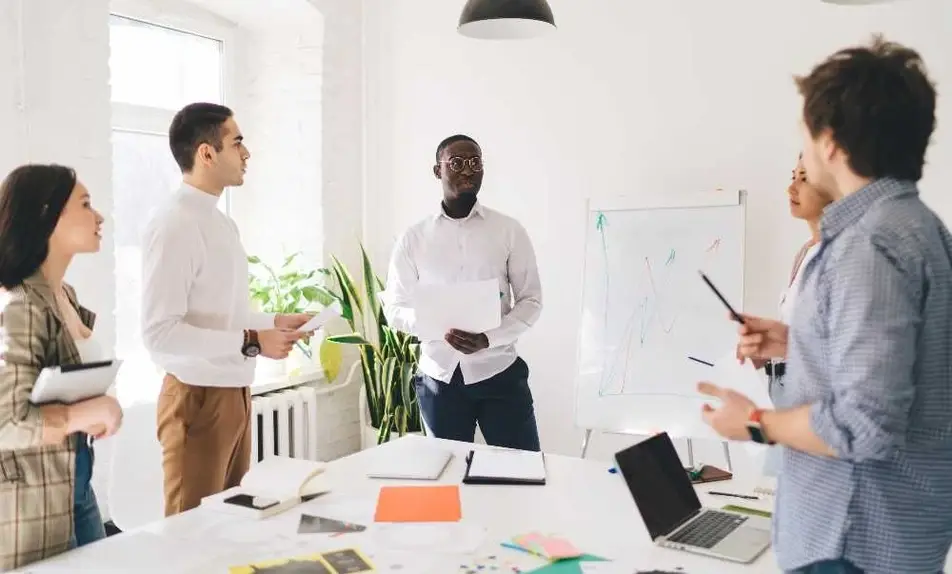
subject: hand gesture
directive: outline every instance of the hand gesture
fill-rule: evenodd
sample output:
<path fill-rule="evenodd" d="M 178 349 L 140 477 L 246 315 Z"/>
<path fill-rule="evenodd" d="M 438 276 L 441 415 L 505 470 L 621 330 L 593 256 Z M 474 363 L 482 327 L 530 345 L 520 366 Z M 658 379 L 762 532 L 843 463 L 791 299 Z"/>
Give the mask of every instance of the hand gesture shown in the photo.
<path fill-rule="evenodd" d="M 287 357 L 294 343 L 301 338 L 304 334 L 291 329 L 271 329 L 258 332 L 258 342 L 261 349 L 260 355 L 275 360 L 280 360 Z"/>
<path fill-rule="evenodd" d="M 471 354 L 489 347 L 488 337 L 483 333 L 477 334 L 455 329 L 451 329 L 445 336 L 445 340 L 455 349 L 465 354 Z"/>
<path fill-rule="evenodd" d="M 93 398 L 69 406 L 68 415 L 68 429 L 70 433 L 79 432 L 84 432 L 98 439 L 105 438 L 113 435 L 121 427 L 123 415 L 121 407 L 114 397 L 106 395 Z"/>
<path fill-rule="evenodd" d="M 754 368 L 758 370 L 764 367 L 764 366 L 768 361 L 767 359 L 755 358 L 751 358 L 750 360 L 754 367 Z M 749 359 L 742 354 L 740 348 L 740 344 L 738 344 L 735 351 L 735 356 L 740 364 L 743 365 Z"/>
<path fill-rule="evenodd" d="M 751 415 L 756 409 L 756 404 L 744 395 L 733 390 L 722 388 L 708 382 L 701 382 L 698 386 L 698 391 L 703 394 L 720 399 L 721 405 L 716 408 L 706 404 L 702 408 L 702 418 L 709 425 L 721 436 L 730 440 L 750 440 L 750 434 L 746 425 Z"/>
<path fill-rule="evenodd" d="M 740 336 L 737 348 L 737 356 L 742 362 L 745 358 L 761 360 L 765 360 L 773 358 L 786 357 L 787 349 L 788 326 L 780 321 L 746 315 L 742 315 L 744 323 L 740 324 L 738 331 Z"/>

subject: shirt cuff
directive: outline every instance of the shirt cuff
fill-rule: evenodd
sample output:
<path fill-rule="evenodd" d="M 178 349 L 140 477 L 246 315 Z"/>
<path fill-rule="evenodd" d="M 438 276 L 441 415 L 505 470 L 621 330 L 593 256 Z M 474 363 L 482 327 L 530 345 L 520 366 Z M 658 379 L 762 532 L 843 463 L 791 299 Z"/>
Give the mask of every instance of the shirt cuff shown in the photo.
<path fill-rule="evenodd" d="M 275 322 L 276 314 L 272 313 L 251 312 L 248 328 L 254 330 L 267 330 L 275 328 Z"/>

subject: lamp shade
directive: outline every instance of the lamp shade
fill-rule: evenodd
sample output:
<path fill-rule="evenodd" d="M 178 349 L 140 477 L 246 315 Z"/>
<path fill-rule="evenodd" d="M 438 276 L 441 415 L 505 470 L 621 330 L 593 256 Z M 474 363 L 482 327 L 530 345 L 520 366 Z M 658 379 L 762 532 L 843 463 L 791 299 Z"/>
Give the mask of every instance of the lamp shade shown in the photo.
<path fill-rule="evenodd" d="M 480 39 L 525 39 L 539 36 L 555 29 L 554 15 L 546 0 L 468 0 L 462 11 L 459 21 L 458 32 L 464 36 Z"/>

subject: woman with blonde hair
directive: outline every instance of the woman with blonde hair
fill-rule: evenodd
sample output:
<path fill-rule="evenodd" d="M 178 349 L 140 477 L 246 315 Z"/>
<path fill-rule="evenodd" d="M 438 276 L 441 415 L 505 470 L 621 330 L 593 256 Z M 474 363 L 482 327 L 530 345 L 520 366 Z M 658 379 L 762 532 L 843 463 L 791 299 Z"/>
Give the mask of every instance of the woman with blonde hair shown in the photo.
<path fill-rule="evenodd" d="M 823 210 L 831 201 L 808 182 L 801 154 L 792 175 L 792 179 L 786 191 L 792 216 L 806 222 L 810 230 L 810 237 L 797 252 L 786 288 L 782 291 L 779 308 L 781 321 L 789 325 L 795 311 L 795 306 L 803 271 L 810 260 L 815 256 L 820 244 L 820 232 L 819 225 Z M 763 368 L 768 378 L 770 396 L 776 401 L 776 397 L 784 391 L 786 375 L 784 357 L 780 357 L 769 360 L 755 360 L 754 364 L 758 369 Z M 763 474 L 773 476 L 779 473 L 782 455 L 781 446 L 772 446 L 768 450 Z"/>
<path fill-rule="evenodd" d="M 103 217 L 92 207 L 89 193 L 70 168 L 54 165 L 25 165 L 10 173 L 0 187 L 0 571 L 19 567 L 105 537 L 104 527 L 91 482 L 93 454 L 90 438 L 102 438 L 117 432 L 123 415 L 115 398 L 102 396 L 71 404 L 31 404 L 30 393 L 42 368 L 97 361 L 105 358 L 94 333 L 95 315 L 78 303 L 74 289 L 63 281 L 74 255 L 99 251 Z"/>

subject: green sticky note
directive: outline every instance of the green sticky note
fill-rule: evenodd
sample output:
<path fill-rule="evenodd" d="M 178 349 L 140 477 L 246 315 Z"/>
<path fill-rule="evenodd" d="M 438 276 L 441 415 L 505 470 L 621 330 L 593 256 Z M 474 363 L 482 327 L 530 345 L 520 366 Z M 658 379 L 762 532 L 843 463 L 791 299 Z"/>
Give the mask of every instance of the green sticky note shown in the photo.
<path fill-rule="evenodd" d="M 771 512 L 732 504 L 728 504 L 723 507 L 724 510 L 728 510 L 730 511 L 768 518 L 772 516 Z"/>
<path fill-rule="evenodd" d="M 536 569 L 524 573 L 527 574 L 582 574 L 582 570 L 578 563 L 588 561 L 606 561 L 606 558 L 588 554 L 584 554 L 579 557 L 555 561 Z"/>

